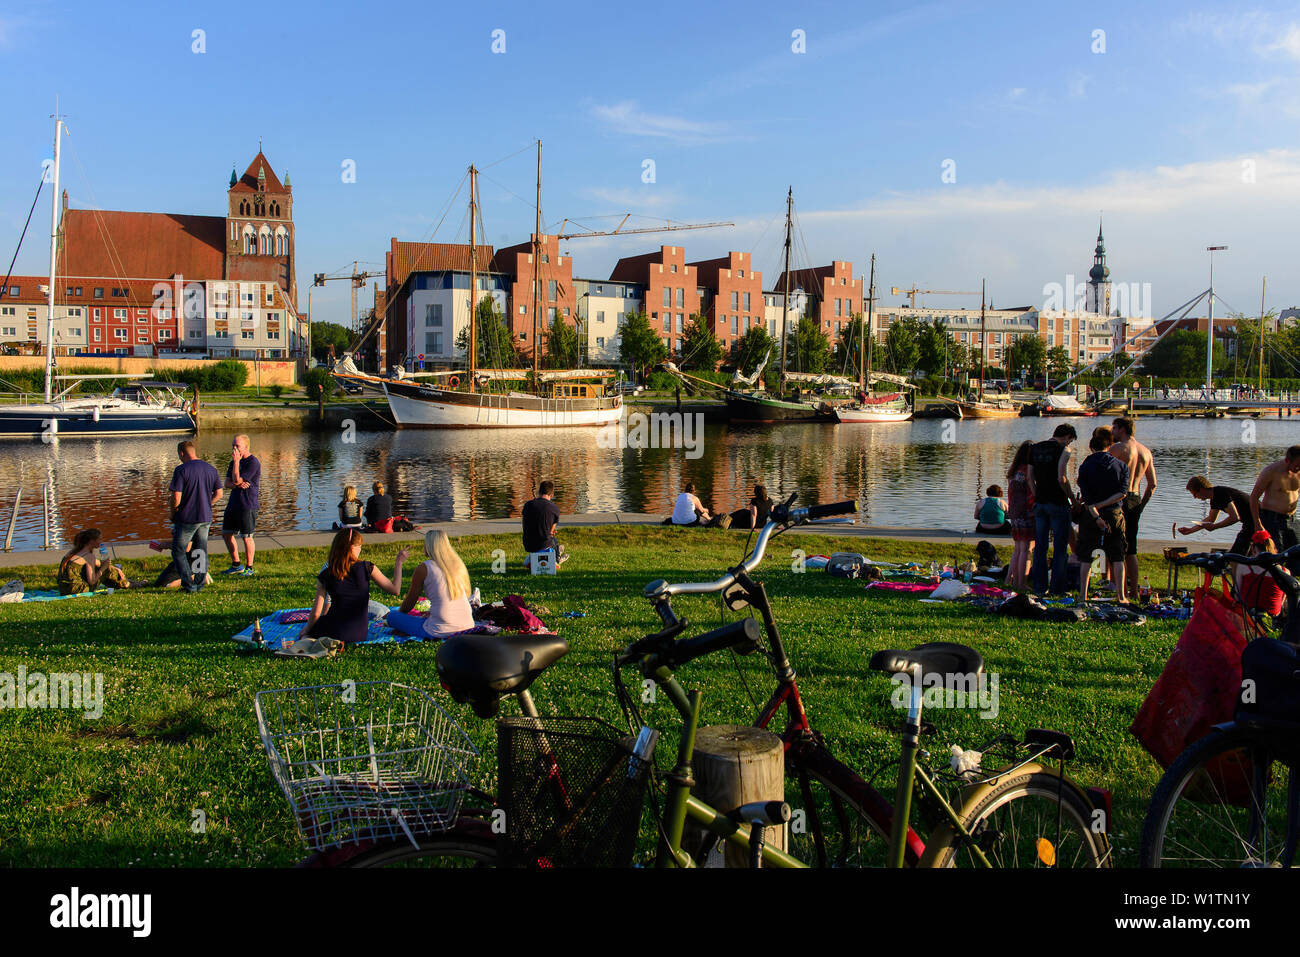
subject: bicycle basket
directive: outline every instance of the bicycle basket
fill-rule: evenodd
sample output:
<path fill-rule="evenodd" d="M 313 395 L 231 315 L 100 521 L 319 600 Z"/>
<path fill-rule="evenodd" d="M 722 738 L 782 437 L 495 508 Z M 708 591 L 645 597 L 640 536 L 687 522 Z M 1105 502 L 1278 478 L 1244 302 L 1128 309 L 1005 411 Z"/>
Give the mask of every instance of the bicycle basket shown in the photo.
<path fill-rule="evenodd" d="M 480 753 L 455 721 L 424 691 L 394 682 L 348 682 L 340 684 L 261 691 L 254 697 L 258 728 L 274 777 L 292 806 L 299 831 L 307 846 L 316 850 L 362 841 L 408 840 L 444 830 L 455 820 Z"/>
<path fill-rule="evenodd" d="M 610 867 L 631 866 L 650 766 L 634 758 L 628 738 L 611 725 L 594 718 L 505 718 L 498 722 L 499 801 L 506 817 L 500 860 L 505 867 Z"/>

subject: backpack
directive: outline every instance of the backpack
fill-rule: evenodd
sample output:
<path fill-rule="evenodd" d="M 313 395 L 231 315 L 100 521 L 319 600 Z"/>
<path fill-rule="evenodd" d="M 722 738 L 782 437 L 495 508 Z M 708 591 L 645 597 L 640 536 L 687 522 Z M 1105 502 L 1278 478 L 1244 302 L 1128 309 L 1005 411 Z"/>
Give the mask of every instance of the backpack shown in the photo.
<path fill-rule="evenodd" d="M 979 541 L 976 546 L 977 558 L 977 563 L 979 567 L 984 568 L 1002 565 L 996 547 L 986 540 Z"/>
<path fill-rule="evenodd" d="M 836 577 L 856 579 L 862 576 L 866 561 L 865 556 L 858 553 L 840 552 L 835 552 L 831 556 L 826 566 L 827 573 Z"/>
<path fill-rule="evenodd" d="M 1236 708 L 1235 720 L 1248 721 L 1253 718 L 1264 718 L 1300 723 L 1300 659 L 1295 645 L 1274 638 L 1262 637 L 1250 642 L 1243 651 L 1241 660 L 1243 685 Z"/>
<path fill-rule="evenodd" d="M 391 533 L 394 529 L 395 518 L 390 518 L 382 520 L 374 524 L 373 528 L 376 533 Z"/>
<path fill-rule="evenodd" d="M 391 531 L 396 532 L 408 532 L 412 531 L 416 528 L 410 521 L 403 517 L 395 517 L 392 522 Z"/>

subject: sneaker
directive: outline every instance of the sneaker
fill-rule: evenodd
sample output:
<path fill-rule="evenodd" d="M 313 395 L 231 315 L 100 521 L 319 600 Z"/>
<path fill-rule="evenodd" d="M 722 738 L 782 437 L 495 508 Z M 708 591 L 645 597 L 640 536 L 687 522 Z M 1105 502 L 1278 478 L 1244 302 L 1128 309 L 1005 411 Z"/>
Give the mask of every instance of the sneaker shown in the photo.
<path fill-rule="evenodd" d="M 246 577 L 255 575 L 255 571 L 253 565 L 247 565 L 242 570 L 236 573 L 242 576 Z"/>
<path fill-rule="evenodd" d="M 242 563 L 232 564 L 232 565 L 221 574 L 243 574 L 245 566 Z"/>

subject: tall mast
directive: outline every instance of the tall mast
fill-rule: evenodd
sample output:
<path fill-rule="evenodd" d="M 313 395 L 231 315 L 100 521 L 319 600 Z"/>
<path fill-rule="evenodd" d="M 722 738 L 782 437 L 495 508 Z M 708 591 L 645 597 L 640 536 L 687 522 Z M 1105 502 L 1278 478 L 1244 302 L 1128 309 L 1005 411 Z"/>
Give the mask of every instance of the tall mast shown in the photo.
<path fill-rule="evenodd" d="M 860 343 L 859 351 L 860 355 L 860 387 L 861 391 L 866 391 L 866 378 L 865 373 L 872 370 L 871 357 L 873 334 L 874 280 L 875 253 L 871 258 L 870 277 L 868 289 L 868 306 L 865 341 L 866 358 L 865 371 L 863 371 L 863 343 Z"/>
<path fill-rule="evenodd" d="M 781 361 L 780 374 L 783 381 L 785 376 L 787 353 L 787 328 L 790 288 L 790 261 L 792 221 L 791 217 L 792 205 L 792 186 L 788 190 L 787 202 L 786 233 L 784 247 L 784 271 L 785 285 L 783 298 L 781 332 Z M 782 389 L 784 384 L 782 380 Z"/>
<path fill-rule="evenodd" d="M 983 402 L 983 382 L 985 374 L 985 353 L 986 347 L 985 314 L 985 280 L 981 282 L 981 321 L 980 354 L 978 389 L 978 400 Z"/>
<path fill-rule="evenodd" d="M 539 389 L 538 383 L 540 343 L 539 334 L 539 317 L 540 280 L 539 273 L 541 242 L 540 238 L 541 220 L 540 200 L 541 178 L 541 142 L 539 139 L 537 147 L 536 210 L 535 228 L 533 240 L 533 262 L 534 268 L 533 287 L 533 381 L 534 389 Z"/>
<path fill-rule="evenodd" d="M 56 107 L 56 126 L 53 162 L 53 180 L 49 280 L 47 303 L 48 312 L 46 362 L 44 382 L 44 398 L 47 403 L 52 400 L 52 394 L 54 362 L 55 314 L 55 286 L 60 197 L 59 185 L 60 171 L 60 136 L 62 121 L 58 116 Z"/>
<path fill-rule="evenodd" d="M 1259 360 L 1258 387 L 1261 393 L 1264 374 L 1264 334 L 1266 282 L 1266 277 L 1263 277 L 1261 291 L 1260 331 Z"/>
<path fill-rule="evenodd" d="M 477 340 L 476 318 L 477 306 L 477 268 L 476 221 L 477 215 L 476 192 L 477 169 L 472 164 L 469 169 L 470 179 L 470 298 L 469 345 L 467 385 L 470 392 L 475 392 L 475 383 Z"/>

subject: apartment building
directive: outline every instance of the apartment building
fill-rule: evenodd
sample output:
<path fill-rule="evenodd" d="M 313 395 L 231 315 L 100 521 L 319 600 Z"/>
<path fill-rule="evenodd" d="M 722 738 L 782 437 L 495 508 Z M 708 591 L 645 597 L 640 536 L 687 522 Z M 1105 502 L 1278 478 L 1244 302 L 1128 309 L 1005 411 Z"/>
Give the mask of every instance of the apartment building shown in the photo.
<path fill-rule="evenodd" d="M 761 272 L 753 270 L 749 253 L 732 251 L 725 257 L 695 262 L 689 265 L 695 269 L 699 286 L 702 290 L 700 312 L 708 321 L 711 329 L 720 341 L 725 354 L 754 325 L 765 325 L 765 306 Z"/>
<path fill-rule="evenodd" d="M 685 324 L 689 317 L 701 312 L 702 289 L 699 284 L 697 267 L 687 263 L 683 247 L 662 246 L 658 252 L 620 259 L 611 272 L 610 281 L 631 284 L 645 289 L 644 306 L 652 328 L 658 332 L 672 354 L 680 354 Z"/>
<path fill-rule="evenodd" d="M 643 310 L 646 298 L 646 288 L 636 283 L 594 279 L 575 279 L 573 284 L 576 297 L 579 331 L 587 364 L 594 366 L 615 365 L 619 363 L 620 330 L 625 315 Z"/>

